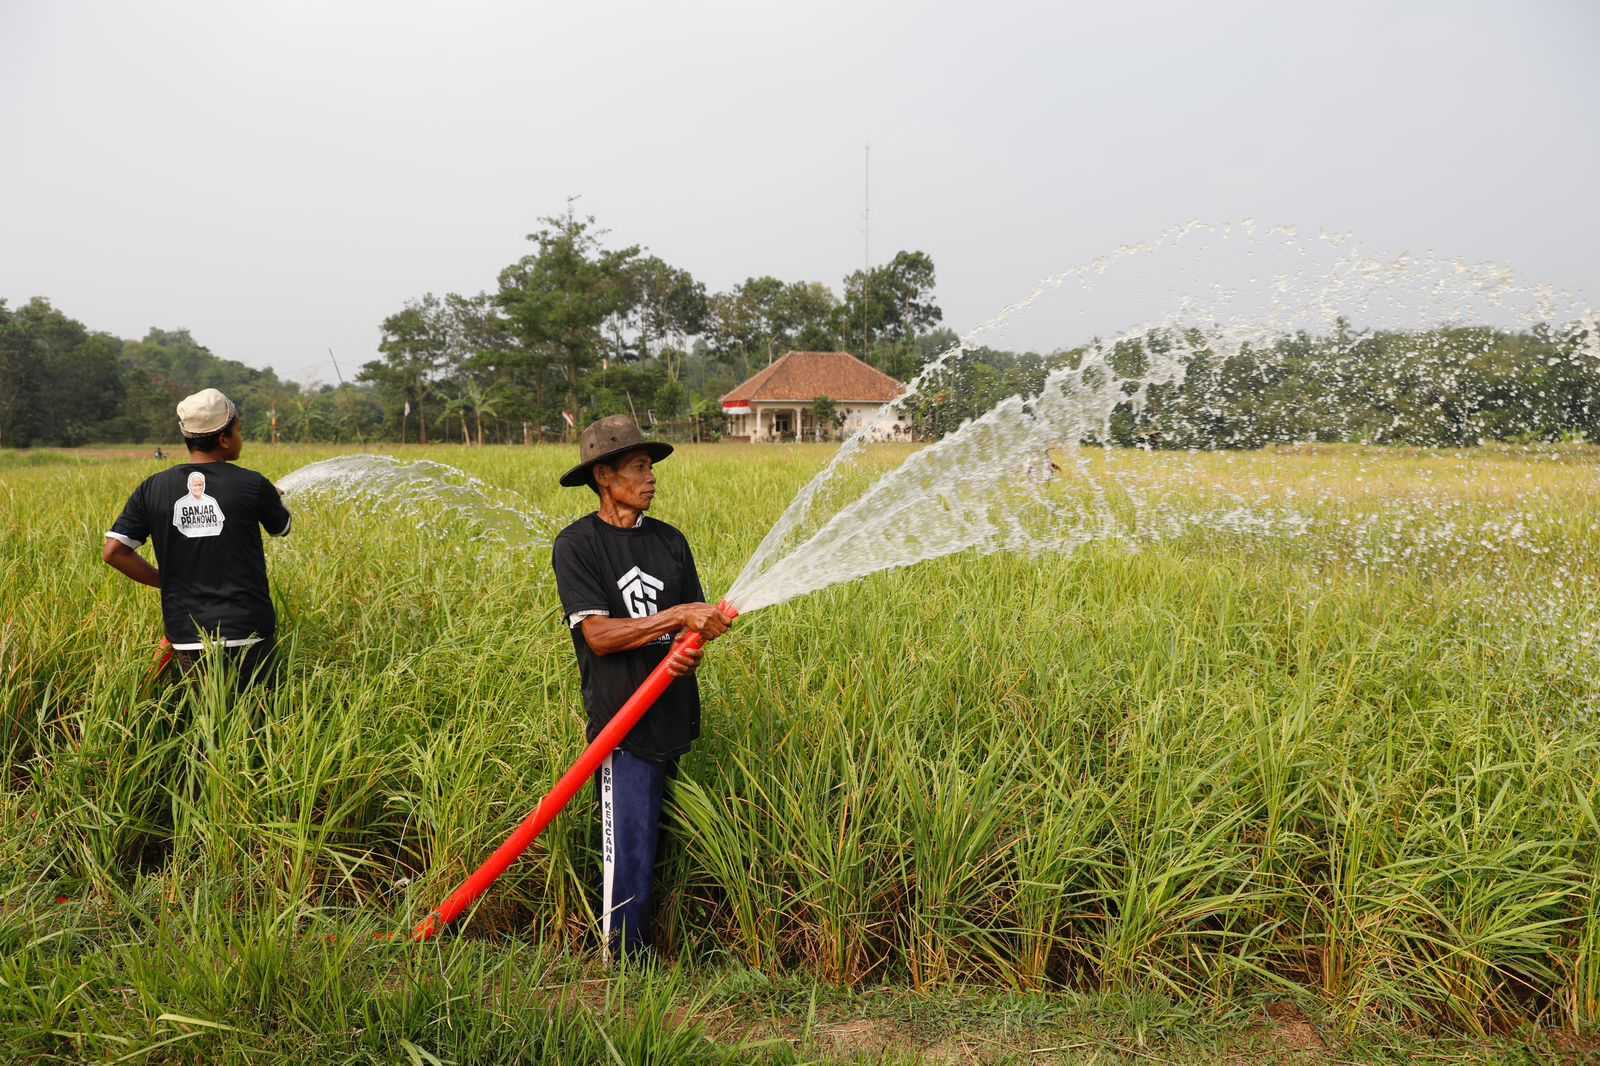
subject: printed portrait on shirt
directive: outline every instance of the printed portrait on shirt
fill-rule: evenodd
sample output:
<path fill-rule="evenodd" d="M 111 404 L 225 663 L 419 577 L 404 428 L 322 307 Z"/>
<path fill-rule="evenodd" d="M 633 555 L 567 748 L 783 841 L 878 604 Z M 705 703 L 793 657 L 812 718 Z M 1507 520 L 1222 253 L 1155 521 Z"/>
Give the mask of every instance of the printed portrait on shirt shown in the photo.
<path fill-rule="evenodd" d="M 217 500 L 206 493 L 206 480 L 203 473 L 195 471 L 189 474 L 187 480 L 188 492 L 174 503 L 172 524 L 180 533 L 189 538 L 220 536 L 226 518 Z"/>

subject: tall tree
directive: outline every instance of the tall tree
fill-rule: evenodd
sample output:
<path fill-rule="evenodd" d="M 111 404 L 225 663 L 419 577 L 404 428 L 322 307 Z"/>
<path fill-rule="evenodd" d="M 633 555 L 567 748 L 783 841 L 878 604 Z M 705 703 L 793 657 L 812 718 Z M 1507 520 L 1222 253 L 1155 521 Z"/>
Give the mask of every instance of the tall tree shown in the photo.
<path fill-rule="evenodd" d="M 404 308 L 383 321 L 379 349 L 384 358 L 366 363 L 358 374 L 358 379 L 372 382 L 401 401 L 401 438 L 406 438 L 405 424 L 409 417 L 407 411 L 416 412 L 419 425 L 419 443 L 427 444 L 426 402 L 432 397 L 434 379 L 446 361 L 451 339 L 445 303 L 431 292 L 418 300 L 408 301 Z"/>
<path fill-rule="evenodd" d="M 32 443 L 34 427 L 32 415 L 37 391 L 37 376 L 39 364 L 29 332 L 17 313 L 7 308 L 5 301 L 0 300 L 0 447 L 25 447 Z"/>
<path fill-rule="evenodd" d="M 686 271 L 669 265 L 658 257 L 650 256 L 636 259 L 629 268 L 631 296 L 635 302 L 640 357 L 659 359 L 668 382 L 678 382 L 689 338 L 705 332 L 709 313 L 709 305 L 705 287 Z"/>
<path fill-rule="evenodd" d="M 738 369 L 741 377 L 748 377 L 752 370 L 752 353 L 761 348 L 760 340 L 764 327 L 759 308 L 747 297 L 744 285 L 724 293 L 717 293 L 709 299 L 710 319 L 708 333 L 709 350 L 720 360 Z"/>
<path fill-rule="evenodd" d="M 935 327 L 942 319 L 942 311 L 934 300 L 935 270 L 931 256 L 919 251 L 900 251 L 887 263 L 869 270 L 852 272 L 844 281 L 844 300 L 838 314 L 838 330 L 853 343 L 860 343 L 863 355 L 871 358 L 880 346 L 909 350 L 917 337 Z"/>
<path fill-rule="evenodd" d="M 785 286 L 777 302 L 777 317 L 775 325 L 781 332 L 785 348 L 812 351 L 832 350 L 840 346 L 836 325 L 837 302 L 831 290 L 825 284 L 814 282 L 795 282 Z"/>
<path fill-rule="evenodd" d="M 19 447 L 35 443 L 73 445 L 104 438 L 107 425 L 118 415 L 124 398 L 119 363 L 121 342 L 107 334 L 93 332 L 39 297 L 11 312 L 0 303 L 0 444 Z"/>
<path fill-rule="evenodd" d="M 628 267 L 638 254 L 638 246 L 612 250 L 603 249 L 592 217 L 578 219 L 570 209 L 565 216 L 544 219 L 545 228 L 527 237 L 538 249 L 502 270 L 495 302 L 504 315 L 510 332 L 524 349 L 550 352 L 559 372 L 573 431 L 583 422 L 581 387 L 585 376 L 599 361 L 603 344 L 602 327 L 611 316 L 629 305 Z"/>
<path fill-rule="evenodd" d="M 711 297 L 706 325 L 711 349 L 722 361 L 739 366 L 745 377 L 758 365 L 768 365 L 787 350 L 828 350 L 838 345 L 838 333 L 835 327 L 837 308 L 833 293 L 823 284 L 802 282 L 786 283 L 772 276 L 751 277 L 731 291 Z"/>

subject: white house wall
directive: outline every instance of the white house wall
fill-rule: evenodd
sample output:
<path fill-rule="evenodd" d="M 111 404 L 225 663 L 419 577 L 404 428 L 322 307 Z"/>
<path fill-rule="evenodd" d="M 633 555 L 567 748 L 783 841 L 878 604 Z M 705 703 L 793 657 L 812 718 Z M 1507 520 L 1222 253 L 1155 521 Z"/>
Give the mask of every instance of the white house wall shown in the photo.
<path fill-rule="evenodd" d="M 729 416 L 729 431 L 731 435 L 757 442 L 773 441 L 774 414 L 787 414 L 793 423 L 798 409 L 802 414 L 801 418 L 806 430 L 806 439 L 810 439 L 810 403 L 752 403 L 753 414 Z M 844 416 L 842 431 L 845 435 L 853 434 L 874 417 L 884 405 L 877 403 L 838 403 L 837 408 Z M 892 426 L 878 434 L 884 439 L 894 439 L 908 431 L 904 426 L 898 431 Z"/>

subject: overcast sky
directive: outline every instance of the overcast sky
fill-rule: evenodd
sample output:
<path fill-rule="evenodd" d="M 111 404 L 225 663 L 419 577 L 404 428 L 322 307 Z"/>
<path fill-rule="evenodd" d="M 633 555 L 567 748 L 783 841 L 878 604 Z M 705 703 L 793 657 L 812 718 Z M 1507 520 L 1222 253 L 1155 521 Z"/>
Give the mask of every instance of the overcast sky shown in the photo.
<path fill-rule="evenodd" d="M 824 0 L 787 4 L 290 2 L 0 0 L 0 296 L 15 304 L 40 294 L 91 327 L 134 338 L 150 327 L 187 327 L 215 352 L 301 380 L 333 380 L 325 350 L 332 345 L 347 373 L 375 354 L 380 319 L 423 291 L 481 291 L 527 247 L 523 238 L 574 194 L 619 243 L 639 243 L 719 290 L 757 273 L 837 284 L 863 261 L 863 145 L 871 144 L 871 251 L 875 262 L 904 247 L 932 254 L 948 324 L 967 329 L 1028 291 L 1035 279 L 1191 219 L 1242 219 L 1357 232 L 1368 246 L 1504 261 L 1525 276 L 1600 297 L 1600 5 L 1583 0 L 1410 3 L 1161 2 L 897 4 Z"/>

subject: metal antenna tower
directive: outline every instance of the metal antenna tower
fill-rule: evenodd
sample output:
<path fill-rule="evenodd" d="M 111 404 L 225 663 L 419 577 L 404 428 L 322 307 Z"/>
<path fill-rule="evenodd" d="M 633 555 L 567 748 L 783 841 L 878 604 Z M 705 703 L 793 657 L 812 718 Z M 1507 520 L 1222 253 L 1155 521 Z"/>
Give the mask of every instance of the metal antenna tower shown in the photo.
<path fill-rule="evenodd" d="M 864 146 L 864 209 L 863 213 L 864 227 L 863 231 L 864 257 L 863 261 L 861 302 L 862 306 L 862 358 L 870 358 L 869 313 L 868 289 L 870 282 L 870 143 Z"/>

